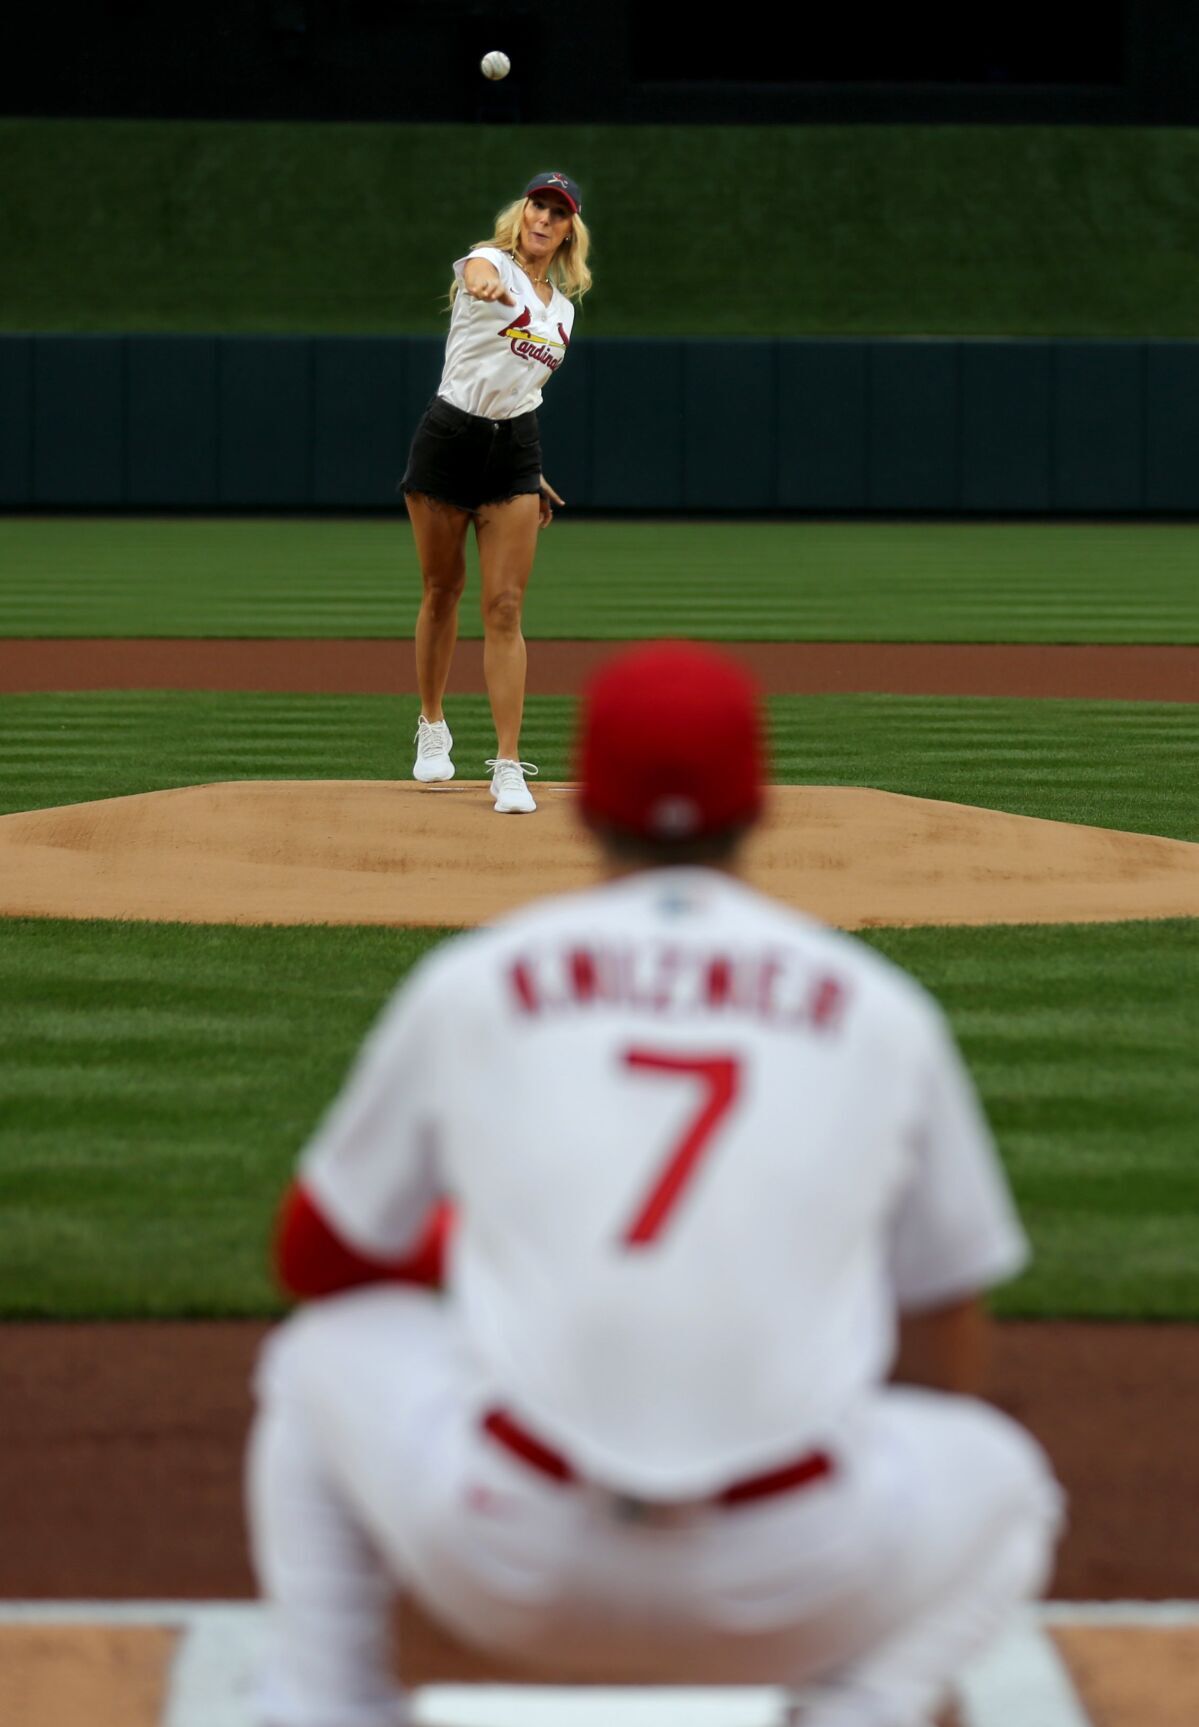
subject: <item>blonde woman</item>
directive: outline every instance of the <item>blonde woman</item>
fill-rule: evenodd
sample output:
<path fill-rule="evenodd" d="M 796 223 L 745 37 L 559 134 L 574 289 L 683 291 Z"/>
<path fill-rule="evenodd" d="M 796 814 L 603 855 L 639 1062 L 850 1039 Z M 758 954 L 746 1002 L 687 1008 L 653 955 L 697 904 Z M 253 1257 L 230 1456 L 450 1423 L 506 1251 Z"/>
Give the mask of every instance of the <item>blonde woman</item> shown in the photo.
<path fill-rule="evenodd" d="M 591 285 L 579 187 L 568 175 L 554 172 L 534 176 L 519 199 L 498 214 L 492 240 L 478 244 L 454 265 L 451 321 L 441 382 L 415 433 L 402 483 L 423 577 L 423 596 L 414 637 L 421 704 L 414 777 L 421 782 L 445 781 L 453 778 L 452 741 L 442 704 L 457 635 L 457 611 L 465 580 L 465 545 L 469 524 L 474 523 L 481 571 L 485 679 L 496 732 L 496 756 L 487 762 L 496 812 L 525 814 L 537 808 L 525 777 L 537 770 L 520 759 L 519 743 L 526 679 L 526 648 L 521 629 L 522 605 L 535 554 L 538 530 L 552 521 L 553 506 L 564 502 L 543 477 L 537 411 L 545 384 L 567 355 L 577 302 Z"/>

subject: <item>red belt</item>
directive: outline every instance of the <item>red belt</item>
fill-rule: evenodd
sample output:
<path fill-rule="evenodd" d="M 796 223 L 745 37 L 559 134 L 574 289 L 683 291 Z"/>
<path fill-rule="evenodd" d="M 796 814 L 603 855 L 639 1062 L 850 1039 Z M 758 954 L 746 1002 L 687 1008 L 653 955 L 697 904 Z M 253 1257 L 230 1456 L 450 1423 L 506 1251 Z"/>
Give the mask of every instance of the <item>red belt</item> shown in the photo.
<path fill-rule="evenodd" d="M 801 1488 L 832 1474 L 834 1470 L 832 1459 L 824 1451 L 814 1450 L 778 1468 L 738 1480 L 711 1496 L 711 1503 L 730 1507 Z M 491 1437 L 532 1468 L 562 1485 L 576 1484 L 580 1479 L 569 1460 L 531 1434 L 504 1411 L 497 1409 L 485 1415 L 482 1425 Z"/>

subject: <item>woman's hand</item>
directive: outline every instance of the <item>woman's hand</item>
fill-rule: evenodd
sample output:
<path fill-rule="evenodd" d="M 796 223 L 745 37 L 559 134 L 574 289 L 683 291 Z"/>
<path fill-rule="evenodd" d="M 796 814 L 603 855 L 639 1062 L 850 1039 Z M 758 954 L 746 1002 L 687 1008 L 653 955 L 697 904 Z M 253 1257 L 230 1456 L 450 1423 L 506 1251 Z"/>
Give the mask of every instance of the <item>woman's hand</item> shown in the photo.
<path fill-rule="evenodd" d="M 565 501 L 541 476 L 539 491 L 539 527 L 543 528 L 549 525 L 553 518 L 553 511 L 552 504 L 556 504 L 561 507 L 565 507 Z"/>
<path fill-rule="evenodd" d="M 463 285 L 467 293 L 475 299 L 487 302 L 497 302 L 514 307 L 517 301 L 505 288 L 498 272 L 493 265 L 482 260 L 474 260 L 465 267 L 463 278 Z"/>

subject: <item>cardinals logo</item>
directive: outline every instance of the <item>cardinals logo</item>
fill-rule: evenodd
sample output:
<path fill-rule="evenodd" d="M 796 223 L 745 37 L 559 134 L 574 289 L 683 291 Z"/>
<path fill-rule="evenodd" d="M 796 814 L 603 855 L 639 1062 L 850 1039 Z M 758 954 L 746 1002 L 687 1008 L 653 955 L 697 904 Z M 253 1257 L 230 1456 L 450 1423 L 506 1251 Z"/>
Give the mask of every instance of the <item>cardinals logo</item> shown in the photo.
<path fill-rule="evenodd" d="M 531 326 L 532 314 L 531 309 L 526 306 L 522 310 L 519 316 L 505 329 L 501 333 L 502 338 L 517 338 Z"/>
<path fill-rule="evenodd" d="M 569 340 L 561 324 L 557 325 L 560 342 L 550 337 L 539 338 L 528 335 L 532 321 L 532 310 L 526 306 L 517 317 L 499 333 L 501 339 L 508 340 L 512 352 L 515 356 L 543 364 L 551 371 L 556 370 L 564 357 Z M 561 348 L 562 352 L 555 354 L 554 350 Z"/>

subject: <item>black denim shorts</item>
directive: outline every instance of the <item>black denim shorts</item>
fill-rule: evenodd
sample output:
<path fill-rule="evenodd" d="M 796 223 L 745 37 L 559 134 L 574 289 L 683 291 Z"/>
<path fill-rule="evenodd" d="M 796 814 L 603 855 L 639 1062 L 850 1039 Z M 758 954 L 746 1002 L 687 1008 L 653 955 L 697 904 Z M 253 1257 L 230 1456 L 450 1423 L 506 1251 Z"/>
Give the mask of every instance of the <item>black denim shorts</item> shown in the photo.
<path fill-rule="evenodd" d="M 402 493 L 414 492 L 467 511 L 540 490 L 541 452 L 538 418 L 534 410 L 509 420 L 493 420 L 464 412 L 442 398 L 434 397 L 423 415 L 412 440 L 407 467 L 399 486 Z"/>

